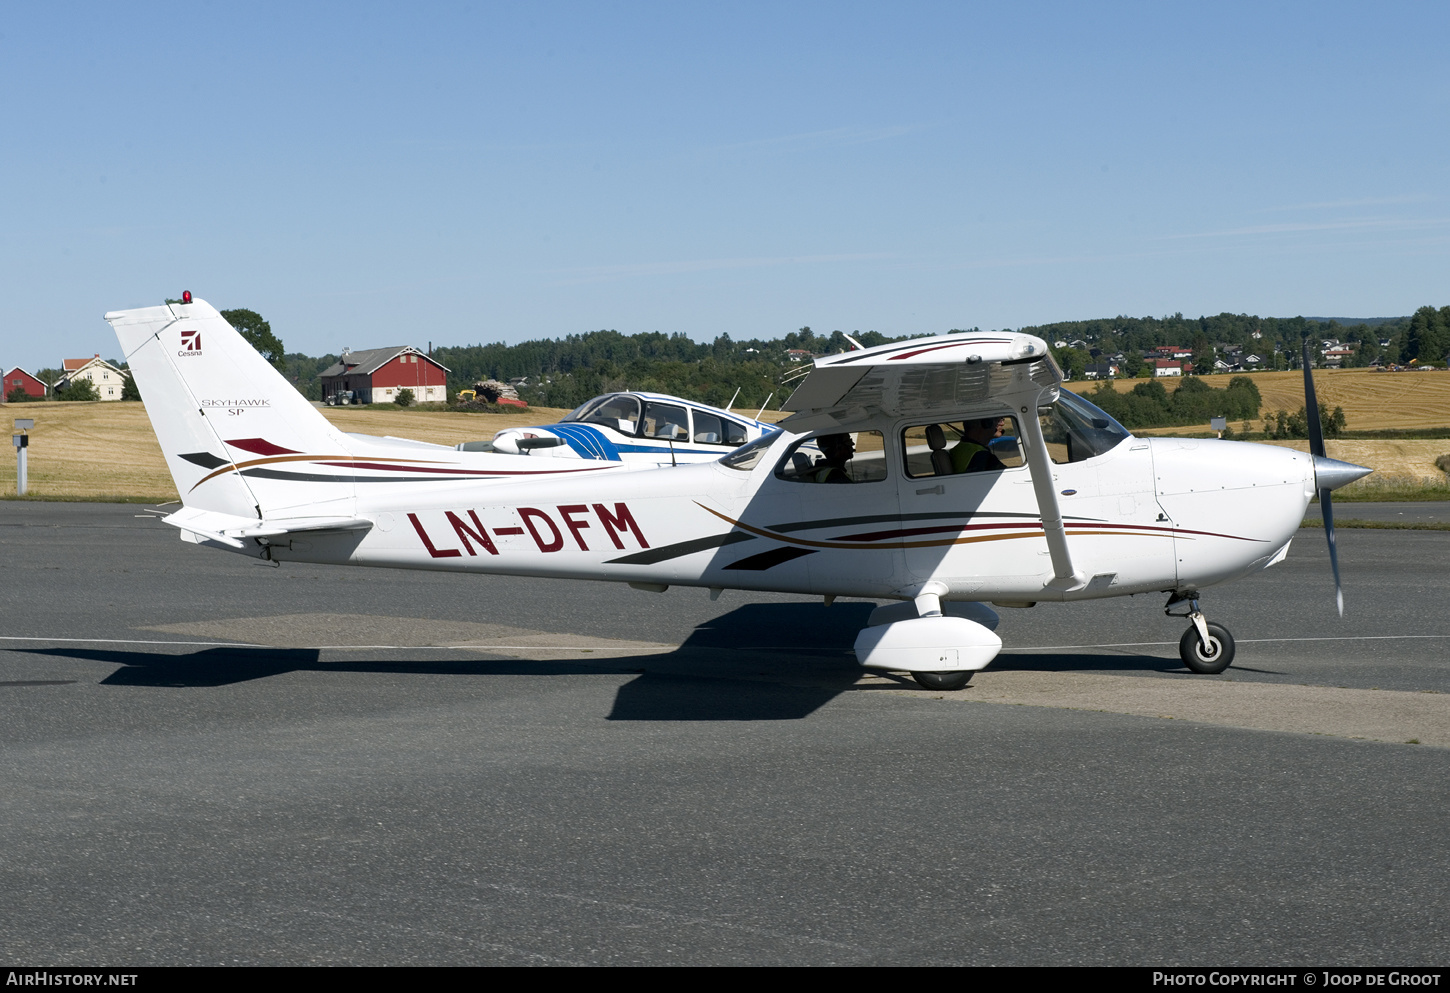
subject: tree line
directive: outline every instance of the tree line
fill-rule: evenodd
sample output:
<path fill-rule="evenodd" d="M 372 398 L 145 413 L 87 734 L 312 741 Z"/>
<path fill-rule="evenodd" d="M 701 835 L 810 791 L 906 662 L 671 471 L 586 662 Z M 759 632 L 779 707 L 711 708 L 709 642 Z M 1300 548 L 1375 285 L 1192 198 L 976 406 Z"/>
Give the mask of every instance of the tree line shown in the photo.
<path fill-rule="evenodd" d="M 1070 346 L 1053 351 L 1063 369 L 1078 376 L 1090 361 L 1091 348 L 1110 354 L 1123 352 L 1126 360 L 1123 374 L 1132 378 L 1144 373 L 1142 353 L 1160 346 L 1175 345 L 1190 349 L 1196 374 L 1212 371 L 1216 344 L 1228 344 L 1261 356 L 1266 369 L 1298 368 L 1302 342 L 1334 339 L 1353 347 L 1355 352 L 1342 363 L 1346 367 L 1367 367 L 1374 364 L 1443 364 L 1450 350 L 1450 307 L 1424 306 L 1410 316 L 1359 321 L 1297 317 L 1278 318 L 1226 313 L 1187 319 L 1180 313 L 1162 317 L 1119 317 L 1028 326 L 1020 330 L 1043 338 L 1051 344 L 1062 340 Z M 1071 348 L 1072 342 L 1083 342 L 1088 348 Z"/>
<path fill-rule="evenodd" d="M 731 403 L 740 410 L 779 405 L 791 392 L 790 376 L 808 362 L 792 350 L 818 355 L 848 351 L 854 340 L 867 347 L 899 340 L 873 331 L 821 334 L 806 326 L 778 337 L 737 339 L 725 333 L 708 342 L 697 342 L 682 333 L 598 331 L 521 342 L 441 346 L 429 354 L 449 370 L 449 396 L 482 380 L 524 380 L 517 391 L 531 405 L 572 408 L 599 394 L 625 389 L 675 394 L 719 406 Z M 1450 349 L 1450 307 L 1425 306 L 1409 317 L 1353 322 L 1298 317 L 1277 318 L 1225 313 L 1214 316 L 1117 317 L 1029 326 L 1019 330 L 1047 339 L 1069 378 L 1080 378 L 1092 350 L 1125 354 L 1124 374 L 1152 374 L 1140 353 L 1163 344 L 1193 348 L 1196 373 L 1211 371 L 1216 343 L 1234 344 L 1264 357 L 1267 368 L 1296 366 L 1302 342 L 1333 338 L 1359 346 L 1348 365 L 1367 365 L 1374 361 L 1440 363 Z M 1251 379 L 1236 375 L 1224 389 L 1213 389 L 1191 377 L 1172 393 L 1150 379 L 1124 394 L 1100 391 L 1092 399 L 1129 427 L 1199 424 L 1216 415 L 1238 420 L 1257 418 L 1261 401 Z M 308 399 L 321 399 L 320 374 L 340 358 L 287 352 L 268 321 L 253 309 L 237 308 L 220 313 Z M 42 370 L 38 377 L 52 383 L 60 378 L 61 370 Z M 79 383 L 67 391 L 67 399 L 86 399 Z M 1056 340 L 1088 346 L 1056 348 Z"/>

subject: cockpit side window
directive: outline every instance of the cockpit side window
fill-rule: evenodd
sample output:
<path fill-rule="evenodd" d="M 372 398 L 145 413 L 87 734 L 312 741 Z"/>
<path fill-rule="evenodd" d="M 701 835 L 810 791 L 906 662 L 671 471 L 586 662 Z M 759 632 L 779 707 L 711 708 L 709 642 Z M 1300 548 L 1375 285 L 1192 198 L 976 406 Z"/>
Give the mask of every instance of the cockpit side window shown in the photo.
<path fill-rule="evenodd" d="M 651 401 L 646 403 L 641 433 L 643 437 L 675 441 L 684 441 L 689 438 L 688 415 L 684 407 L 676 405 Z"/>
<path fill-rule="evenodd" d="M 790 482 L 817 483 L 871 483 L 887 479 L 883 434 L 878 431 L 861 431 L 853 433 L 828 433 L 801 440 L 790 447 L 776 468 L 775 477 Z"/>

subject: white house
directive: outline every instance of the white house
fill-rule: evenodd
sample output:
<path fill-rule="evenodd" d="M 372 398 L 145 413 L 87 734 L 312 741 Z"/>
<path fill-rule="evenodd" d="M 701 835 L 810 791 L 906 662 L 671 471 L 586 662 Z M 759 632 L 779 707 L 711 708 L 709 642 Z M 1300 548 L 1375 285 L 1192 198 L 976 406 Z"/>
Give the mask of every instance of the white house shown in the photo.
<path fill-rule="evenodd" d="M 116 401 L 121 399 L 127 373 L 102 359 L 97 353 L 92 359 L 64 359 L 62 364 L 63 376 L 52 387 L 57 390 L 63 389 L 79 379 L 89 380 L 94 386 L 101 401 Z"/>

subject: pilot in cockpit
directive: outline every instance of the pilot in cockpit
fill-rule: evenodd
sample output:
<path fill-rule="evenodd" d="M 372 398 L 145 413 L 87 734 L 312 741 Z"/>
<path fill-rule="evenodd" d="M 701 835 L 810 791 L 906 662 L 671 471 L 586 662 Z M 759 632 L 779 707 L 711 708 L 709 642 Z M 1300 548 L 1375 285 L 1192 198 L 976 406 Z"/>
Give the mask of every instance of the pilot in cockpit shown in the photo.
<path fill-rule="evenodd" d="M 845 467 L 846 463 L 852 458 L 855 452 L 854 444 L 850 435 L 844 433 L 819 436 L 814 441 L 823 454 L 823 458 L 817 461 L 812 468 L 812 479 L 819 483 L 849 483 L 853 482 Z"/>
<path fill-rule="evenodd" d="M 1006 466 L 988 447 L 993 439 L 1001 434 L 1004 419 L 1000 417 L 964 421 L 961 441 L 950 452 L 954 473 L 1004 470 Z"/>

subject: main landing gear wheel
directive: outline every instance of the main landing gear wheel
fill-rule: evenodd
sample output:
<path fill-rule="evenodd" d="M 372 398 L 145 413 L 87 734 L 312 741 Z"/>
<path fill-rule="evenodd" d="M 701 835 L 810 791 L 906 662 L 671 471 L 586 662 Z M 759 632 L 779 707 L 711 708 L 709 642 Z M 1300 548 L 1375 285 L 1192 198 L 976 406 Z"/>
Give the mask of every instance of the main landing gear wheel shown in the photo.
<path fill-rule="evenodd" d="M 962 689 L 968 684 L 973 674 L 972 670 L 965 671 L 931 672 L 912 672 L 910 676 L 924 688 L 930 690 L 953 691 Z"/>
<path fill-rule="evenodd" d="M 1223 627 L 1215 623 L 1206 623 L 1210 641 L 1207 647 L 1203 644 L 1196 625 L 1190 625 L 1181 638 L 1179 643 L 1180 655 L 1185 665 L 1196 674 L 1217 674 L 1223 672 L 1232 663 L 1235 652 L 1235 645 L 1232 635 Z"/>

